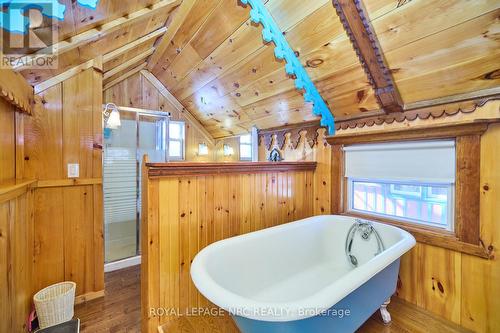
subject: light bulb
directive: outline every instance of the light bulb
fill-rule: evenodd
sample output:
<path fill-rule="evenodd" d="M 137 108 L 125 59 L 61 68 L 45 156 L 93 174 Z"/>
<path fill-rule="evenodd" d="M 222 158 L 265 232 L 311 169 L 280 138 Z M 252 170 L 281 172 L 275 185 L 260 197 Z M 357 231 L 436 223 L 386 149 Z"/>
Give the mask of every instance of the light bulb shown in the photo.
<path fill-rule="evenodd" d="M 120 115 L 118 110 L 114 109 L 111 113 L 107 121 L 107 128 L 112 129 L 116 129 L 120 127 L 121 125 Z"/>
<path fill-rule="evenodd" d="M 208 155 L 208 146 L 204 143 L 200 143 L 198 149 L 198 155 L 203 156 Z"/>

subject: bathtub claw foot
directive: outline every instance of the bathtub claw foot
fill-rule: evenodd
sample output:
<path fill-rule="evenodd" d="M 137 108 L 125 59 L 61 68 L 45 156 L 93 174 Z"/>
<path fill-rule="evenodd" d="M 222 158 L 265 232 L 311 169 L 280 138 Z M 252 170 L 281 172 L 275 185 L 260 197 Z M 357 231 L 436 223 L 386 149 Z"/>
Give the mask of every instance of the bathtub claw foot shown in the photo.
<path fill-rule="evenodd" d="M 392 320 L 391 317 L 391 315 L 387 309 L 388 304 L 390 303 L 390 299 L 389 299 L 381 305 L 380 310 L 381 316 L 384 323 L 386 325 L 390 324 Z"/>

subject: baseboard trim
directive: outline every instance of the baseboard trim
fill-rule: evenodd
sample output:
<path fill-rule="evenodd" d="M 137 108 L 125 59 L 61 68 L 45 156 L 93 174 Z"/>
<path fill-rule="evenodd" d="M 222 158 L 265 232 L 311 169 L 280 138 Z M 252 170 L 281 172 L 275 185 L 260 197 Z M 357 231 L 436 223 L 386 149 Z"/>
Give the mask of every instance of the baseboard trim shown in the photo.
<path fill-rule="evenodd" d="M 133 266 L 142 264 L 141 263 L 141 257 L 140 255 L 132 257 L 105 264 L 104 267 L 104 271 L 105 273 L 114 271 Z"/>
<path fill-rule="evenodd" d="M 75 305 L 78 304 L 84 303 L 101 297 L 104 297 L 105 293 L 104 289 L 100 291 L 95 292 L 91 292 L 81 295 L 75 297 Z"/>

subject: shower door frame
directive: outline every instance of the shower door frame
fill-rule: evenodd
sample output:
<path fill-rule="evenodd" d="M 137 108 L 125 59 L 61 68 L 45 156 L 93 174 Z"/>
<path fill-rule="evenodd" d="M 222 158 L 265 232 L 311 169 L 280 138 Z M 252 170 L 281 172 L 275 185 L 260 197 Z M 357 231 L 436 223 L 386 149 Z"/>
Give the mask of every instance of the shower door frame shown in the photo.
<path fill-rule="evenodd" d="M 140 227 L 141 217 L 141 213 L 142 207 L 140 207 L 139 193 L 141 190 L 140 182 L 140 177 L 142 162 L 139 155 L 140 146 L 140 130 L 139 128 L 140 116 L 148 116 L 162 118 L 166 121 L 165 130 L 165 161 L 169 162 L 169 146 L 168 142 L 169 134 L 169 125 L 171 114 L 170 112 L 147 109 L 137 108 L 131 107 L 117 106 L 118 111 L 131 112 L 135 112 L 136 136 L 136 250 L 134 256 L 123 258 L 108 262 L 104 264 L 110 264 L 124 260 L 128 260 L 128 259 L 141 256 L 140 249 L 141 225 Z M 104 158 L 103 160 L 103 171 L 104 169 Z"/>

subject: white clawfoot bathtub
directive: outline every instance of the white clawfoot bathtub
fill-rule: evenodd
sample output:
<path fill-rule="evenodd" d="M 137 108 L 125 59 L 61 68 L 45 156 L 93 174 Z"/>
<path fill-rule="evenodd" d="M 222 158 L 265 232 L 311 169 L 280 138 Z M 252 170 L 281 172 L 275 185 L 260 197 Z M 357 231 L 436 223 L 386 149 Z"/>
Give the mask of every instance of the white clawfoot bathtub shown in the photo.
<path fill-rule="evenodd" d="M 384 302 L 395 292 L 399 267 L 399 258 L 415 245 L 415 239 L 404 230 L 391 226 L 372 222 L 373 227 L 381 237 L 385 250 L 378 254 L 377 242 L 375 236 L 365 240 L 356 234 L 352 243 L 352 254 L 357 258 L 357 267 L 353 267 L 347 258 L 345 248 L 347 235 L 356 218 L 341 216 L 323 216 L 309 218 L 216 242 L 205 248 L 195 257 L 191 267 L 191 275 L 195 285 L 203 295 L 213 303 L 231 313 L 242 332 L 353 332 L 381 306 L 385 311 Z"/>

